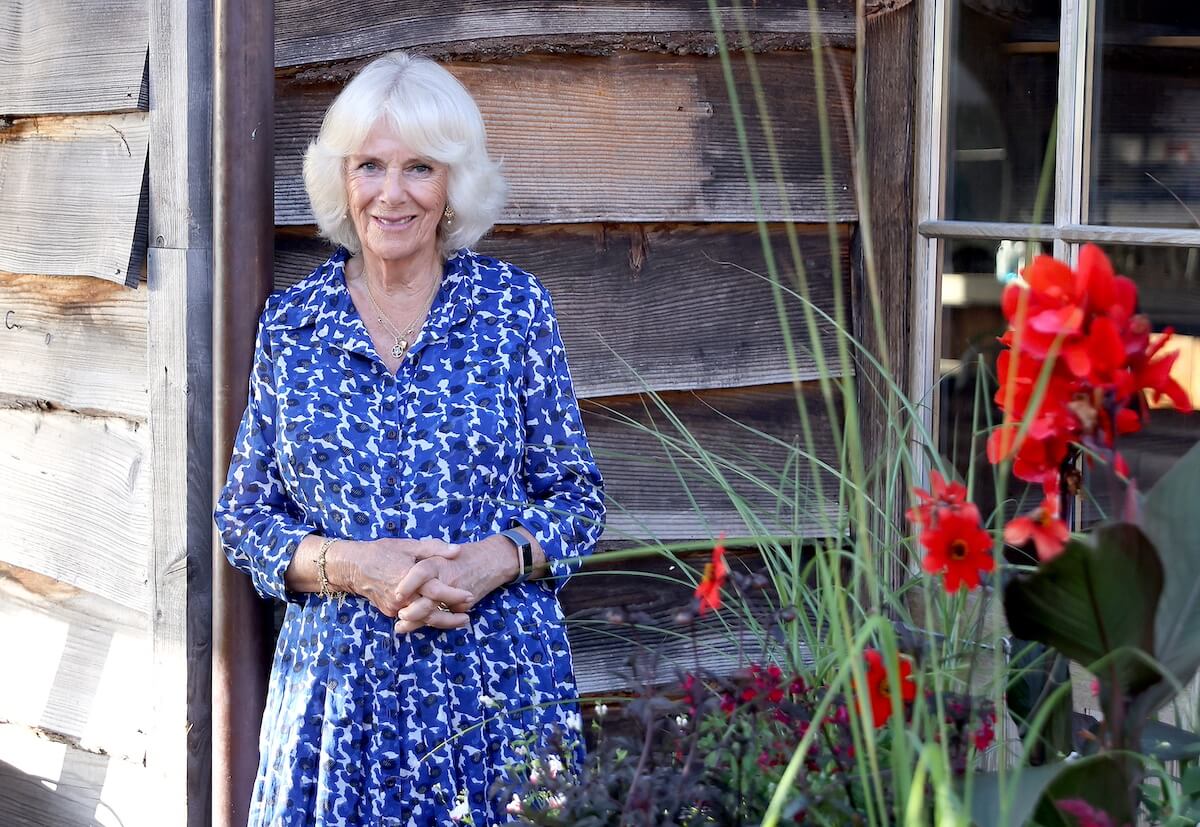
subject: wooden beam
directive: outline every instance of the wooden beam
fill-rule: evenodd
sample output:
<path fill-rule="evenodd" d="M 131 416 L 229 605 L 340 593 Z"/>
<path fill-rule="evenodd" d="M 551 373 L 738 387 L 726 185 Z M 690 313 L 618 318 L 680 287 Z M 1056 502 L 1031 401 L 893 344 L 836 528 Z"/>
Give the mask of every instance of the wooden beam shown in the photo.
<path fill-rule="evenodd" d="M 148 772 L 141 763 L 86 750 L 61 741 L 52 734 L 9 723 L 0 723 L 0 824 L 28 827 L 62 827 L 66 825 L 114 824 L 123 827 L 152 827 L 163 823 L 153 808 L 147 806 Z"/>
<path fill-rule="evenodd" d="M 555 0 L 532 7 L 520 0 L 450 0 L 434 8 L 418 0 L 401 0 L 381 5 L 367 0 L 350 0 L 335 7 L 315 0 L 277 0 L 276 66 L 286 67 L 353 59 L 393 49 L 427 49 L 439 47 L 459 55 L 490 51 L 496 42 L 529 42 L 529 48 L 558 51 L 573 47 L 593 52 L 599 48 L 625 45 L 630 35 L 652 34 L 660 48 L 669 45 L 679 48 L 678 39 L 667 35 L 711 32 L 713 25 L 708 0 L 680 0 L 667 4 L 644 0 L 620 2 L 605 0 L 583 4 Z M 814 27 L 805 3 L 776 1 L 743 4 L 745 25 L 750 32 L 789 36 L 807 36 Z M 854 33 L 854 4 L 848 0 L 820 0 L 818 18 L 820 30 L 826 36 L 852 45 Z M 732 11 L 733 4 L 726 0 L 715 4 L 726 32 L 740 27 Z"/>
<path fill-rule="evenodd" d="M 145 429 L 127 421 L 13 409 L 0 409 L 0 561 L 37 572 L 137 611 L 147 610 L 147 561 L 150 543 L 149 505 L 150 498 Z"/>
<path fill-rule="evenodd" d="M 859 115 L 865 128 L 861 154 L 864 177 L 859 183 L 868 206 L 856 244 L 854 287 L 857 337 L 869 346 L 902 390 L 907 387 L 910 374 L 908 358 L 912 348 L 911 307 L 914 224 L 914 148 L 916 89 L 916 5 L 910 4 L 868 17 L 865 22 L 863 93 Z M 865 362 L 859 366 L 857 390 L 862 432 L 868 457 L 895 457 L 905 449 L 904 437 L 893 432 L 893 425 L 907 416 L 880 372 Z M 909 575 L 903 561 L 890 552 L 899 545 L 908 490 L 902 477 L 897 484 L 882 473 L 871 492 L 887 516 L 879 515 L 872 534 L 880 539 L 875 552 L 888 571 L 882 573 L 895 588 Z"/>
<path fill-rule="evenodd" d="M 138 281 L 145 254 L 145 177 L 149 132 L 146 114 L 136 114 L 21 119 L 0 134 L 0 271 L 25 274 L 91 276 L 132 286 Z"/>
<path fill-rule="evenodd" d="M 511 193 L 501 223 L 532 224 L 608 221 L 755 221 L 757 213 L 741 158 L 735 124 L 720 63 L 715 58 L 625 53 L 607 57 L 526 56 L 498 63 L 453 63 L 446 66 L 472 92 L 487 122 L 490 152 L 503 162 Z M 757 61 L 764 93 L 771 106 L 772 130 L 780 152 L 783 197 L 771 174 L 761 123 L 748 117 L 748 138 L 760 183 L 762 213 L 768 220 L 810 222 L 857 220 L 851 182 L 849 140 L 843 128 L 851 102 L 837 91 L 851 88 L 851 53 L 832 49 L 825 90 L 833 131 L 832 204 L 827 204 L 818 130 L 812 55 L 808 52 L 764 53 Z M 302 157 L 339 85 L 278 84 L 275 129 L 275 222 L 280 225 L 314 224 L 301 176 Z M 736 82 L 747 99 L 752 93 L 741 62 L 736 64 Z"/>
<path fill-rule="evenodd" d="M 121 285 L 90 278 L 25 276 L 0 274 L 0 403 L 13 404 L 22 400 L 81 413 L 118 416 L 133 420 L 145 420 L 148 412 L 146 361 L 146 289 L 130 290 Z"/>
<path fill-rule="evenodd" d="M 7 721 L 49 732 L 83 749 L 140 762 L 145 758 L 152 688 L 141 677 L 149 672 L 151 650 L 147 615 L 26 569 L 0 563 L 0 660 L 21 673 L 21 681 L 0 681 L 0 706 Z"/>
<path fill-rule="evenodd" d="M 148 283 L 150 462 L 153 541 L 149 562 L 153 663 L 153 724 L 147 759 L 153 786 L 154 811 L 159 822 L 199 827 L 211 824 L 211 723 L 212 395 L 212 111 L 213 12 L 210 0 L 166 0 L 153 4 L 150 21 L 151 133 Z"/>
<path fill-rule="evenodd" d="M 570 359 L 576 392 L 581 397 L 620 395 L 646 390 L 693 390 L 789 382 L 793 377 L 784 354 L 781 327 L 757 229 L 752 225 L 622 225 L 558 225 L 543 227 L 501 227 L 478 244 L 480 252 L 509 261 L 536 274 L 551 291 Z M 828 314 L 833 315 L 833 259 L 824 227 L 799 228 L 800 245 L 808 280 L 808 298 Z M 330 254 L 330 248 L 316 238 L 278 235 L 275 256 L 276 287 L 283 287 L 301 278 Z M 819 376 L 799 300 L 784 298 L 790 334 L 798 352 L 797 379 L 805 382 Z M 774 226 L 768 232 L 787 285 L 794 285 L 783 227 Z M 849 229 L 843 228 L 837 256 L 845 295 L 849 289 Z M 831 325 L 821 325 L 823 350 L 827 363 L 836 365 L 836 347 Z"/>
<path fill-rule="evenodd" d="M 797 397 L 791 385 L 775 385 L 753 389 L 661 394 L 669 413 L 644 396 L 585 401 L 583 405 L 587 436 L 605 480 L 609 505 L 605 540 L 614 541 L 649 538 L 669 540 L 769 532 L 820 538 L 837 531 L 836 485 L 828 473 L 814 473 L 809 456 L 836 466 L 832 428 L 841 426 L 840 417 L 831 421 L 816 389 L 805 385 L 799 396 L 811 420 L 812 444 L 807 444 L 802 434 Z M 763 525 L 748 525 L 733 498 L 745 503 Z M 684 428 L 705 449 L 704 453 L 690 446 Z M 824 502 L 816 494 L 817 479 L 824 488 Z"/>
<path fill-rule="evenodd" d="M 9 0 L 0 21 L 0 114 L 8 116 L 58 113 L 123 112 L 147 108 L 147 14 L 149 6 L 144 0 Z"/>

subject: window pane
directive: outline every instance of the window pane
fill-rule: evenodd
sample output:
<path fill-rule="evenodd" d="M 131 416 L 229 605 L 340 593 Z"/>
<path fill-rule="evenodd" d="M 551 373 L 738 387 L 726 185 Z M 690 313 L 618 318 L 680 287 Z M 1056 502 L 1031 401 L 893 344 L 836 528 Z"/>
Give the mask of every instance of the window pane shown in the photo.
<path fill-rule="evenodd" d="M 1053 160 L 1052 155 L 1040 199 L 1039 182 L 1053 138 L 1052 129 L 1057 100 L 1060 0 L 952 0 L 952 60 L 949 69 L 946 218 L 956 220 L 1053 222 Z"/>
<path fill-rule="evenodd" d="M 941 351 L 939 397 L 939 444 L 942 454 L 964 479 L 975 457 L 974 500 L 986 518 L 996 506 L 994 476 L 985 454 L 988 422 L 999 423 L 1000 413 L 992 401 L 996 391 L 995 365 L 1000 349 L 997 339 L 1005 330 L 1005 321 L 999 305 L 1003 286 L 1017 274 L 1034 254 L 1051 252 L 1038 244 L 1019 241 L 946 240 L 943 245 L 943 271 L 941 287 Z M 1008 481 L 1007 496 L 1031 509 L 1039 494 L 1016 480 Z M 1015 512 L 1010 504 L 1009 517 Z"/>
<path fill-rule="evenodd" d="M 1155 331 L 1160 331 L 1169 325 L 1178 331 L 1166 349 L 1180 351 L 1171 375 L 1188 391 L 1193 407 L 1200 407 L 1200 249 L 1135 246 L 1104 246 L 1115 269 L 1137 282 L 1139 293 L 1139 311 L 1148 315 Z M 1167 400 L 1151 404 L 1149 421 L 1140 432 L 1124 437 L 1118 446 L 1141 490 L 1148 490 L 1200 437 L 1200 414 L 1176 412 Z M 1091 486 L 1097 502 L 1085 503 L 1085 518 L 1095 520 L 1103 513 L 1115 515 L 1112 491 L 1105 484 Z"/>
<path fill-rule="evenodd" d="M 1093 80 L 1093 128 L 1089 221 L 1095 224 L 1153 226 L 1198 226 L 1191 213 L 1200 213 L 1200 4 L 1175 0 L 1100 0 L 1097 13 L 1096 59 L 1099 70 Z"/>

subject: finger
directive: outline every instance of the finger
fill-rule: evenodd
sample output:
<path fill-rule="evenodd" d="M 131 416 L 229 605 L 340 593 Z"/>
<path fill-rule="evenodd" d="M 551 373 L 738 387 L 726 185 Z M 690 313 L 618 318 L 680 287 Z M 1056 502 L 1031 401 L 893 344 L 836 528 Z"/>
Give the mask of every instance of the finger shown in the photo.
<path fill-rule="evenodd" d="M 462 604 L 472 600 L 473 594 L 469 591 L 464 589 L 451 586 L 438 579 L 430 579 L 422 586 L 419 594 L 436 602 L 441 602 L 448 605 Z"/>
<path fill-rule="evenodd" d="M 431 614 L 438 611 L 434 601 L 425 597 L 418 597 L 400 610 L 397 616 L 397 622 L 418 622 L 423 624 Z"/>
<path fill-rule="evenodd" d="M 394 594 L 396 602 L 403 606 L 410 603 L 417 594 L 422 590 L 426 583 L 436 578 L 440 572 L 435 560 L 426 559 L 414 563 L 397 585 Z"/>
<path fill-rule="evenodd" d="M 396 622 L 394 627 L 397 634 L 407 634 L 422 628 L 432 628 L 446 630 L 465 627 L 469 622 L 469 617 L 466 613 L 446 612 L 435 610 L 429 617 L 421 621 L 413 621 L 401 620 Z"/>
<path fill-rule="evenodd" d="M 414 556 L 418 559 L 425 559 L 433 557 L 438 557 L 446 559 L 453 559 L 457 557 L 461 548 L 461 544 L 453 543 L 448 543 L 438 540 L 426 540 L 421 542 L 415 547 Z"/>

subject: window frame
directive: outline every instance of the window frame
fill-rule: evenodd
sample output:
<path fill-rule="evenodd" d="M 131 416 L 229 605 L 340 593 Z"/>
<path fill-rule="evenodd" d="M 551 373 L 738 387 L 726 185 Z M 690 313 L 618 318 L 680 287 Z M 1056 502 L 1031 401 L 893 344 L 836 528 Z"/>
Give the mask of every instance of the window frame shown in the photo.
<path fill-rule="evenodd" d="M 1052 224 L 946 220 L 944 216 L 947 163 L 949 71 L 952 58 L 951 2 L 926 0 L 920 4 L 918 53 L 919 69 L 915 138 L 917 147 L 930 147 L 929 151 L 916 153 L 914 222 L 913 303 L 910 395 L 923 421 L 925 433 L 936 434 L 938 369 L 941 349 L 941 285 L 943 242 L 952 239 L 1036 240 L 1053 244 L 1054 256 L 1075 263 L 1083 243 L 1193 247 L 1200 248 L 1200 229 L 1096 225 L 1087 223 L 1092 122 L 1092 84 L 1095 73 L 1097 0 L 1062 0 L 1060 32 L 1054 214 Z M 914 481 L 925 481 L 929 468 L 918 464 L 914 471 Z M 924 462 L 921 451 L 914 452 L 914 463 Z"/>

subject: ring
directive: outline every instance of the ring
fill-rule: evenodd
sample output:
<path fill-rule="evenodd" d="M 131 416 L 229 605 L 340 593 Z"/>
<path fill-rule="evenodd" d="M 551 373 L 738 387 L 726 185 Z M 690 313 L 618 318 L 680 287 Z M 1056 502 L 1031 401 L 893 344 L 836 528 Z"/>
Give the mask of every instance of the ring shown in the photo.
<path fill-rule="evenodd" d="M 451 609 L 443 602 L 438 602 L 436 605 L 438 609 L 443 612 L 451 612 Z"/>

